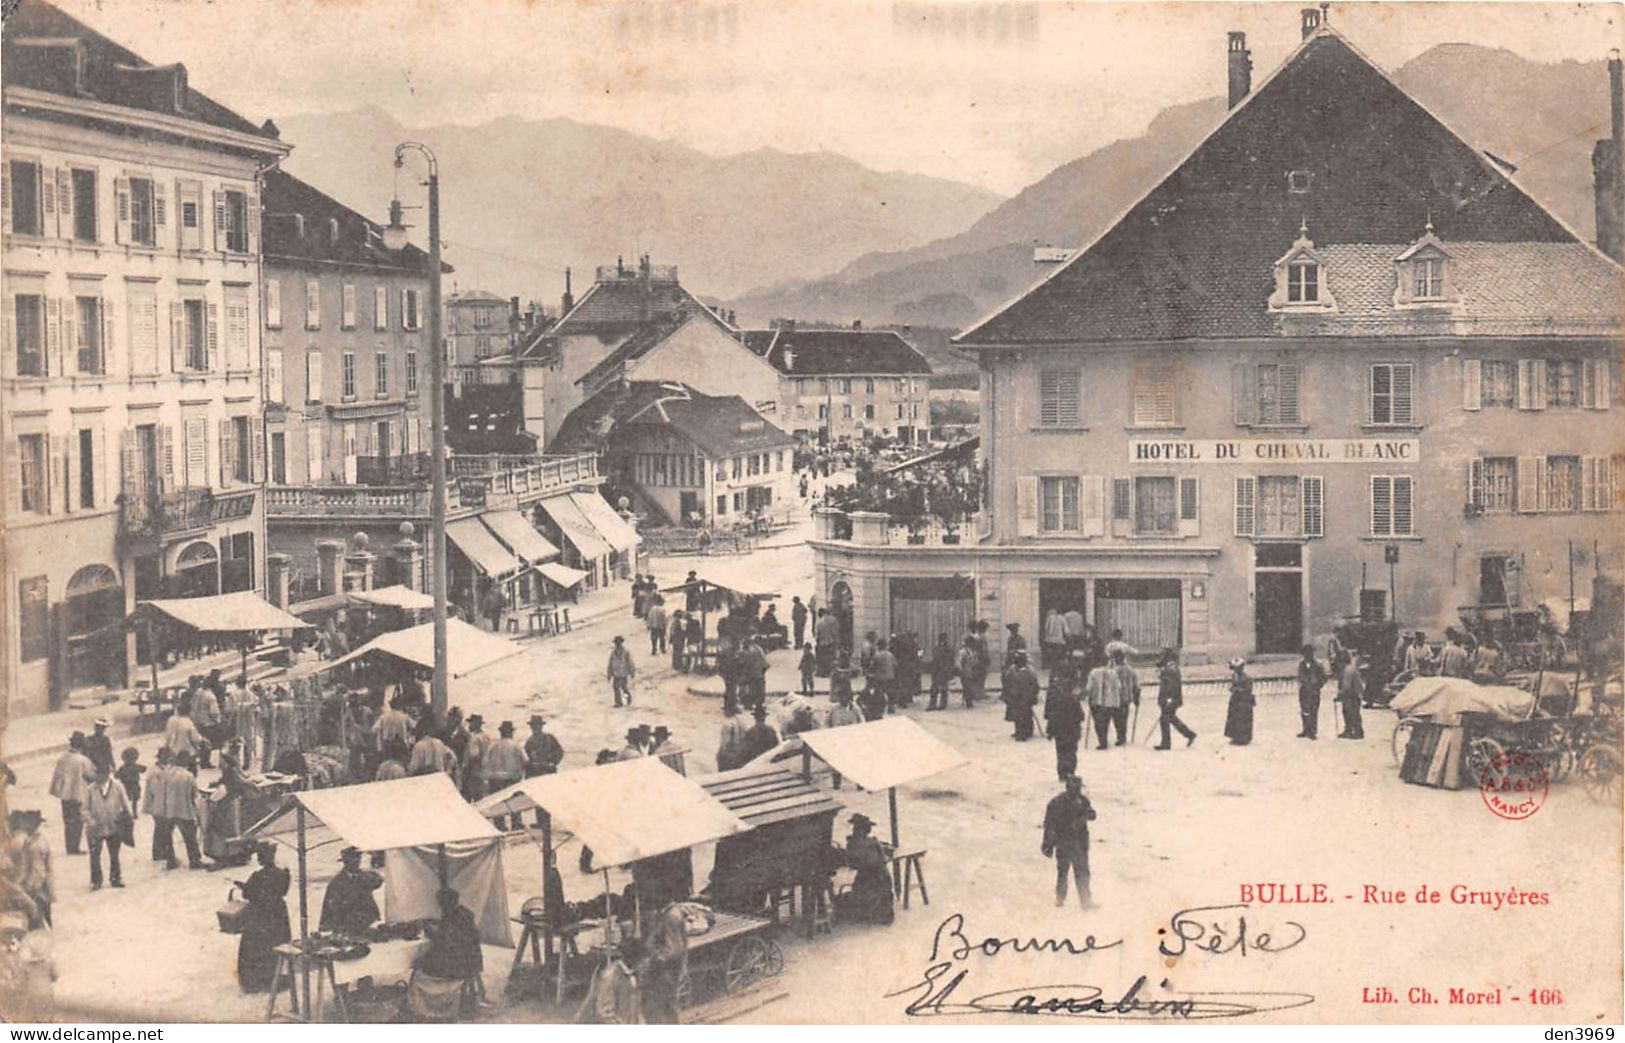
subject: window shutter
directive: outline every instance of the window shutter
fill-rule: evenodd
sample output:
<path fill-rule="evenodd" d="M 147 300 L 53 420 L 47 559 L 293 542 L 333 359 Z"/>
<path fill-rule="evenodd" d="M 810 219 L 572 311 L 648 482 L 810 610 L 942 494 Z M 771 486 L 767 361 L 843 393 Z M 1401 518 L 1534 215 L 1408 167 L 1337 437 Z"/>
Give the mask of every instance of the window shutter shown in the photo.
<path fill-rule="evenodd" d="M 306 443 L 306 481 L 312 483 L 321 482 L 325 475 L 322 447 L 322 430 L 319 424 L 308 421 L 305 427 Z"/>
<path fill-rule="evenodd" d="M 1547 408 L 1549 395 L 1548 384 L 1547 361 L 1543 359 L 1533 359 L 1530 364 L 1529 390 L 1530 404 L 1528 408 L 1536 410 L 1543 410 Z"/>
<path fill-rule="evenodd" d="M 1133 482 L 1131 478 L 1112 478 L 1111 497 L 1112 535 L 1127 535 L 1132 532 L 1133 518 Z"/>
<path fill-rule="evenodd" d="M 1600 410 L 1609 408 L 1609 363 L 1605 360 L 1583 360 L 1582 364 L 1581 407 L 1589 409 Z"/>
<path fill-rule="evenodd" d="M 1296 424 L 1301 422 L 1300 397 L 1301 367 L 1297 364 L 1283 364 L 1278 367 L 1278 390 L 1280 406 L 1280 422 L 1284 424 Z"/>
<path fill-rule="evenodd" d="M 5 500 L 5 509 L 8 517 L 15 516 L 21 512 L 21 476 L 20 449 L 18 439 L 13 433 L 4 438 Z M 9 203 L 4 211 L 9 215 Z"/>
<path fill-rule="evenodd" d="M 185 371 L 186 365 L 185 326 L 185 311 L 183 302 L 176 301 L 171 303 L 171 327 L 172 371 L 177 373 Z"/>
<path fill-rule="evenodd" d="M 232 422 L 229 418 L 218 421 L 219 445 L 219 465 L 220 471 L 219 488 L 227 488 L 232 485 L 235 472 L 235 446 L 232 429 Z"/>
<path fill-rule="evenodd" d="M 130 179 L 126 177 L 115 178 L 115 242 L 127 245 L 132 242 L 132 204 Z"/>
<path fill-rule="evenodd" d="M 102 327 L 101 352 L 101 362 L 103 371 L 109 374 L 116 374 L 123 356 L 115 348 L 115 329 L 114 302 L 112 298 L 103 296 L 99 302 Z"/>
<path fill-rule="evenodd" d="M 1038 528 L 1038 487 L 1039 479 L 1035 476 L 1022 476 L 1017 478 L 1017 535 L 1023 537 L 1036 536 Z"/>
<path fill-rule="evenodd" d="M 1392 493 L 1392 480 L 1385 476 L 1371 476 L 1370 481 L 1370 532 L 1378 537 L 1392 535 L 1393 514 Z"/>
<path fill-rule="evenodd" d="M 1482 510 L 1484 504 L 1483 489 L 1483 458 L 1473 458 L 1468 461 L 1467 478 L 1467 498 L 1466 503 L 1469 508 L 1476 510 Z"/>
<path fill-rule="evenodd" d="M 1256 480 L 1252 477 L 1236 477 L 1234 481 L 1234 531 L 1237 536 L 1253 536 L 1255 531 L 1255 496 Z"/>
<path fill-rule="evenodd" d="M 69 297 L 60 301 L 62 355 L 60 368 L 54 372 L 63 375 L 77 373 L 81 342 L 86 333 L 81 324 L 75 321 L 77 314 L 77 298 Z"/>
<path fill-rule="evenodd" d="M 1581 458 L 1581 511 L 1593 511 L 1598 509 L 1597 467 L 1601 458 L 1593 456 L 1586 456 Z"/>
<path fill-rule="evenodd" d="M 56 514 L 65 512 L 67 491 L 65 478 L 67 464 L 65 447 L 61 438 L 46 436 L 47 464 L 49 472 L 49 506 L 48 513 Z"/>
<path fill-rule="evenodd" d="M 255 193 L 249 193 L 246 198 L 245 213 L 247 252 L 257 257 L 259 253 L 259 235 L 261 219 L 259 196 Z"/>
<path fill-rule="evenodd" d="M 320 329 L 320 284 L 318 280 L 307 280 L 305 288 L 305 297 L 306 309 L 305 324 L 307 329 Z"/>
<path fill-rule="evenodd" d="M 1303 536 L 1308 537 L 1320 537 L 1324 535 L 1324 481 L 1322 476 L 1303 476 L 1300 481 L 1300 497 L 1302 516 Z"/>
<path fill-rule="evenodd" d="M 58 221 L 57 235 L 61 238 L 70 239 L 74 238 L 74 226 L 72 208 L 72 184 L 71 171 L 67 168 L 58 168 L 54 173 L 57 197 Z"/>
<path fill-rule="evenodd" d="M 356 313 L 357 309 L 356 286 L 350 282 L 342 285 L 342 311 L 341 326 L 346 329 L 353 329 L 356 325 Z"/>
<path fill-rule="evenodd" d="M 277 276 L 272 276 L 267 279 L 265 286 L 265 323 L 267 327 L 278 328 L 282 326 L 281 301 L 281 281 Z"/>
<path fill-rule="evenodd" d="M 412 328 L 409 322 L 408 303 L 410 290 L 402 288 L 401 293 L 401 328 L 404 330 L 411 330 Z"/>
<path fill-rule="evenodd" d="M 306 355 L 306 402 L 322 402 L 324 389 L 323 384 L 322 364 L 323 358 L 320 353 L 313 351 Z"/>
<path fill-rule="evenodd" d="M 1105 532 L 1105 480 L 1103 476 L 1095 475 L 1084 475 L 1079 478 L 1080 490 L 1080 531 L 1083 536 L 1103 536 Z"/>
<path fill-rule="evenodd" d="M 36 183 L 42 211 L 40 230 L 42 237 L 54 233 L 57 224 L 55 200 L 56 196 L 56 183 L 51 171 L 41 166 L 36 166 Z"/>
<path fill-rule="evenodd" d="M 80 441 L 77 430 L 70 428 L 66 440 L 66 485 L 64 499 L 64 509 L 71 514 L 78 508 L 82 508 L 84 504 L 77 502 L 82 468 L 87 466 L 87 462 L 82 460 L 80 452 Z"/>
<path fill-rule="evenodd" d="M 8 378 L 17 375 L 16 308 L 14 294 L 8 292 L 3 295 L 3 342 L 4 357 L 0 368 L 0 374 Z M 9 208 L 4 211 L 9 215 Z M 5 165 L 0 162 L 0 168 Z"/>
<path fill-rule="evenodd" d="M 154 246 L 161 248 L 164 244 L 164 231 L 167 224 L 167 215 L 168 207 L 166 183 L 155 178 L 152 182 L 153 204 Z"/>
<path fill-rule="evenodd" d="M 209 302 L 206 306 L 206 357 L 207 369 L 212 372 L 220 371 L 219 316 L 217 303 Z"/>
<path fill-rule="evenodd" d="M 267 401 L 280 403 L 285 400 L 283 368 L 283 354 L 279 348 L 267 348 L 265 352 L 265 397 Z"/>
<path fill-rule="evenodd" d="M 141 486 L 142 482 L 141 459 L 135 429 L 126 428 L 121 431 L 120 442 L 122 473 L 121 493 L 127 502 L 136 502 L 142 493 Z"/>
<path fill-rule="evenodd" d="M 1200 534 L 1199 480 L 1193 476 L 1179 479 L 1179 510 L 1178 533 L 1182 536 L 1193 536 Z"/>
<path fill-rule="evenodd" d="M 56 298 L 45 298 L 43 302 L 46 326 L 46 373 L 49 377 L 63 374 L 61 323 L 61 301 Z"/>
<path fill-rule="evenodd" d="M 1254 384 L 1254 366 L 1244 363 L 1234 363 L 1232 367 L 1232 389 L 1233 419 L 1236 426 L 1250 426 L 1255 423 L 1256 413 L 1256 400 Z"/>
<path fill-rule="evenodd" d="M 1517 499 L 1517 510 L 1522 513 L 1537 512 L 1542 509 L 1542 504 L 1544 459 L 1536 456 L 1519 456 L 1516 462 L 1516 474 L 1518 486 Z"/>
<path fill-rule="evenodd" d="M 250 480 L 256 484 L 265 482 L 265 426 L 262 418 L 251 418 L 249 422 L 251 447 Z"/>
<path fill-rule="evenodd" d="M 207 466 L 206 419 L 198 417 L 186 420 L 186 485 L 190 488 L 203 488 L 208 485 Z"/>
<path fill-rule="evenodd" d="M 12 216 L 9 171 L 9 163 L 0 162 L 0 232 L 10 235 L 12 228 Z M 15 496 L 17 488 L 17 482 L 13 480 L 8 480 L 8 488 Z M 9 451 L 15 452 L 15 447 L 8 444 Z M 20 505 L 11 512 L 20 509 Z"/>
<path fill-rule="evenodd" d="M 1462 388 L 1463 394 L 1462 409 L 1472 411 L 1479 411 L 1482 405 L 1482 361 L 1477 359 L 1463 359 L 1462 364 Z"/>
<path fill-rule="evenodd" d="M 1596 369 L 1594 399 L 1593 409 L 1604 410 L 1611 408 L 1611 392 L 1612 364 L 1607 360 L 1597 360 L 1595 364 Z"/>
<path fill-rule="evenodd" d="M 158 441 L 158 457 L 162 487 L 158 492 L 165 493 L 177 488 L 175 460 L 174 434 L 171 425 L 157 425 L 156 430 Z"/>
<path fill-rule="evenodd" d="M 105 430 L 99 419 L 92 431 L 92 493 L 95 507 L 102 508 L 109 506 L 106 478 L 109 460 L 107 456 Z"/>
<path fill-rule="evenodd" d="M 228 241 L 225 198 L 223 193 L 217 190 L 211 193 L 212 203 L 214 238 L 214 249 L 222 252 L 226 250 Z"/>
<path fill-rule="evenodd" d="M 1410 476 L 1396 476 L 1392 480 L 1393 514 L 1393 534 L 1397 536 L 1409 536 L 1414 534 L 1413 505 L 1414 481 Z"/>
<path fill-rule="evenodd" d="M 1394 364 L 1391 369 L 1392 403 L 1392 422 L 1397 425 L 1407 425 L 1413 423 L 1414 417 L 1412 400 L 1413 388 L 1413 367 L 1411 363 Z"/>
<path fill-rule="evenodd" d="M 388 329 L 388 301 L 389 297 L 387 287 L 381 285 L 374 288 L 374 328 L 379 331 Z"/>

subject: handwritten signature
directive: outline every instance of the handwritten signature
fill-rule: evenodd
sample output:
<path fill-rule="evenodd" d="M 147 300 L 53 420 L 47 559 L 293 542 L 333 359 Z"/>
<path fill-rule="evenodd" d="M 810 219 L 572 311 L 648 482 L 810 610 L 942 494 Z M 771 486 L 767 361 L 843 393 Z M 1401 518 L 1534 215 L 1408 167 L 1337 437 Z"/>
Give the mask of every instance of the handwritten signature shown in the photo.
<path fill-rule="evenodd" d="M 911 1017 L 996 1014 L 1118 1020 L 1198 1020 L 1241 1017 L 1302 1006 L 1315 1002 L 1312 994 L 1284 991 L 1197 991 L 1176 989 L 1166 977 L 1154 984 L 1143 974 L 1124 990 L 1111 990 L 1095 984 L 1052 984 L 1015 987 L 968 997 L 971 957 L 996 958 L 1006 953 L 1080 957 L 1123 946 L 1124 939 L 1068 938 L 973 937 L 963 915 L 955 912 L 942 921 L 933 936 L 928 965 L 917 980 L 885 998 L 909 997 L 903 1011 Z M 1283 952 L 1302 943 L 1308 934 L 1301 924 L 1290 923 L 1290 941 L 1275 932 L 1251 930 L 1242 914 L 1227 915 L 1248 905 L 1190 907 L 1173 914 L 1157 948 L 1162 955 L 1176 957 L 1190 950 L 1216 955 Z"/>

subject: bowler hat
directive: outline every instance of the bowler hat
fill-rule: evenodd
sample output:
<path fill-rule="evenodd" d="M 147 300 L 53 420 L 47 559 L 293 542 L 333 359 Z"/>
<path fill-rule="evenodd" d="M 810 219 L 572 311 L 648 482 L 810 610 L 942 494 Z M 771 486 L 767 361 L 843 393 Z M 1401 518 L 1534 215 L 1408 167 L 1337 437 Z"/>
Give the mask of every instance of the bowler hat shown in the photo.
<path fill-rule="evenodd" d="M 498 729 L 500 734 L 505 735 L 511 735 L 514 731 L 515 725 L 510 721 L 505 720 L 499 724 Z"/>
<path fill-rule="evenodd" d="M 863 830 L 871 829 L 875 825 L 874 821 L 867 816 L 861 813 L 856 813 L 850 818 L 850 825 L 856 829 Z"/>

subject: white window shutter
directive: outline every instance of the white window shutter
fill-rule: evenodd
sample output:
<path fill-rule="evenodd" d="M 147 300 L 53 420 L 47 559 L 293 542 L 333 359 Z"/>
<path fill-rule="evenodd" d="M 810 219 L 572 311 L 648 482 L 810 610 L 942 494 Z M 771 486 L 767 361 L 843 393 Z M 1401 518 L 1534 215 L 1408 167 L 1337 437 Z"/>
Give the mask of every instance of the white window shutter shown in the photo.
<path fill-rule="evenodd" d="M 281 279 L 274 275 L 267 279 L 265 301 L 266 312 L 265 325 L 274 329 L 282 326 Z"/>
<path fill-rule="evenodd" d="M 66 448 L 63 438 L 46 436 L 47 455 L 49 503 L 48 513 L 64 513 L 66 509 L 67 486 L 66 479 L 67 464 L 66 457 Z"/>
<path fill-rule="evenodd" d="M 1238 476 L 1234 481 L 1234 533 L 1238 536 L 1253 536 L 1255 529 L 1255 509 L 1254 504 L 1255 478 Z"/>
<path fill-rule="evenodd" d="M 1370 492 L 1370 532 L 1377 536 L 1387 536 L 1392 534 L 1392 487 L 1391 478 L 1384 476 L 1371 476 L 1369 480 Z"/>
<path fill-rule="evenodd" d="M 227 488 L 233 483 L 235 446 L 233 440 L 232 423 L 231 419 L 221 419 L 218 423 L 219 451 L 219 488 Z"/>
<path fill-rule="evenodd" d="M 404 330 L 410 330 L 408 311 L 408 303 L 410 290 L 403 288 L 401 291 L 401 305 L 400 309 L 401 315 L 401 328 Z"/>
<path fill-rule="evenodd" d="M 72 219 L 72 186 L 71 171 L 67 168 L 58 168 L 54 172 L 42 171 L 42 176 L 53 177 L 56 188 L 58 217 L 56 234 L 59 238 L 73 239 L 74 223 Z"/>
<path fill-rule="evenodd" d="M 1482 405 L 1482 361 L 1477 359 L 1463 359 L 1462 364 L 1462 384 L 1463 394 L 1462 409 L 1472 411 L 1480 410 Z"/>
<path fill-rule="evenodd" d="M 60 305 L 61 321 L 62 364 L 59 373 L 63 375 L 69 375 L 77 372 L 81 340 L 86 331 L 75 320 L 77 316 L 77 300 L 73 297 L 62 298 Z"/>
<path fill-rule="evenodd" d="M 381 285 L 375 287 L 374 300 L 374 329 L 380 331 L 388 329 L 388 318 L 389 296 L 387 287 Z"/>
<path fill-rule="evenodd" d="M 1608 360 L 1597 360 L 1593 408 L 1600 410 L 1606 410 L 1611 408 L 1611 388 L 1612 366 Z"/>
<path fill-rule="evenodd" d="M 1017 535 L 1021 537 L 1037 536 L 1038 526 L 1038 485 L 1039 479 L 1035 476 L 1020 476 L 1017 480 Z"/>
<path fill-rule="evenodd" d="M 265 426 L 263 418 L 249 418 L 250 434 L 250 481 L 259 484 L 265 482 Z"/>
<path fill-rule="evenodd" d="M 265 396 L 267 401 L 279 403 L 285 401 L 283 367 L 283 354 L 280 348 L 266 348 L 265 353 Z"/>
<path fill-rule="evenodd" d="M 1105 477 L 1098 475 L 1082 475 L 1080 479 L 1080 534 L 1087 537 L 1104 536 L 1106 507 L 1105 498 Z"/>
<path fill-rule="evenodd" d="M 111 498 L 108 494 L 107 479 L 109 463 L 106 447 L 105 429 L 99 419 L 92 433 L 92 477 L 94 505 L 98 508 L 104 508 L 110 505 Z"/>
<path fill-rule="evenodd" d="M 43 304 L 45 312 L 46 370 L 47 375 L 56 376 L 63 374 L 61 323 L 61 302 L 57 297 L 45 298 Z"/>
<path fill-rule="evenodd" d="M 132 195 L 130 179 L 126 177 L 115 178 L 115 243 L 129 245 L 132 240 Z M 10 211 L 8 206 L 7 211 L 8 217 Z"/>
<path fill-rule="evenodd" d="M 1324 533 L 1324 480 L 1322 476 L 1302 476 L 1300 483 L 1300 496 L 1303 532 L 1304 537 L 1322 537 Z"/>
<path fill-rule="evenodd" d="M 1466 503 L 1469 508 L 1476 510 L 1481 510 L 1484 503 L 1483 490 L 1483 458 L 1473 458 L 1468 461 L 1467 470 L 1467 496 Z"/>
<path fill-rule="evenodd" d="M 1581 493 L 1580 506 L 1582 511 L 1593 511 L 1597 509 L 1597 465 L 1600 458 L 1593 456 L 1585 456 L 1580 459 L 1581 467 Z"/>
<path fill-rule="evenodd" d="M 228 243 L 226 210 L 224 193 L 217 190 L 212 192 L 212 206 L 214 237 L 213 248 L 218 251 L 225 251 Z"/>
<path fill-rule="evenodd" d="M 118 375 L 123 356 L 115 348 L 115 338 L 116 324 L 114 314 L 114 300 L 108 296 L 99 299 L 99 308 L 101 320 L 101 360 L 103 371 L 111 375 Z"/>
<path fill-rule="evenodd" d="M 260 210 L 260 200 L 257 193 L 250 193 L 246 196 L 245 215 L 247 251 L 250 255 L 259 256 L 259 235 L 262 216 Z"/>
<path fill-rule="evenodd" d="M 9 171 L 9 164 L 0 163 L 0 232 L 9 235 L 12 229 L 12 210 Z M 18 487 L 16 480 L 8 470 L 8 480 L 7 485 L 13 498 L 16 498 Z M 20 505 L 9 508 L 7 513 L 15 513 L 20 509 Z M 8 448 L 14 453 L 16 448 L 13 442 L 8 442 Z"/>
<path fill-rule="evenodd" d="M 1532 391 L 1533 383 L 1533 371 L 1534 359 L 1518 359 L 1517 364 L 1517 409 L 1526 410 L 1537 408 Z"/>
<path fill-rule="evenodd" d="M 357 321 L 357 295 L 356 286 L 352 283 L 345 283 L 342 287 L 342 309 L 341 324 L 343 328 L 350 329 L 355 328 Z"/>
<path fill-rule="evenodd" d="M 1397 425 L 1407 425 L 1414 422 L 1413 396 L 1414 382 L 1414 366 L 1408 362 L 1391 366 L 1392 396 L 1392 422 Z"/>
<path fill-rule="evenodd" d="M 1178 485 L 1179 500 L 1178 507 L 1178 535 L 1183 536 L 1195 536 L 1200 534 L 1200 492 L 1199 479 L 1195 477 L 1179 478 Z"/>
<path fill-rule="evenodd" d="M 80 476 L 83 467 L 87 466 L 89 462 L 81 460 L 79 432 L 70 428 L 66 440 L 67 457 L 66 466 L 66 483 L 64 509 L 71 513 L 85 505 L 79 501 Z"/>
<path fill-rule="evenodd" d="M 1530 390 L 1530 409 L 1541 410 L 1547 409 L 1549 392 L 1548 385 L 1547 361 L 1543 359 L 1531 359 L 1529 384 Z"/>
<path fill-rule="evenodd" d="M 159 491 L 165 493 L 178 487 L 176 475 L 175 443 L 172 425 L 160 425 L 157 429 L 158 433 L 159 459 L 162 486 Z"/>
<path fill-rule="evenodd" d="M 1520 514 L 1540 511 L 1542 485 L 1540 473 L 1543 469 L 1543 459 L 1535 456 L 1519 456 L 1516 461 L 1517 495 L 1517 510 Z"/>
<path fill-rule="evenodd" d="M 324 480 L 326 476 L 323 448 L 322 427 L 318 422 L 307 422 L 305 429 L 306 439 L 306 481 L 312 483 L 318 483 Z"/>
<path fill-rule="evenodd" d="M 324 389 L 322 367 L 323 357 L 319 352 L 311 351 L 306 355 L 306 402 L 322 402 Z"/>
<path fill-rule="evenodd" d="M 206 327 L 206 367 L 209 372 L 216 372 L 220 370 L 219 306 L 213 302 L 208 302 L 205 307 Z"/>
<path fill-rule="evenodd" d="M 168 221 L 168 199 L 166 183 L 155 178 L 152 182 L 153 206 L 154 246 L 160 248 L 164 247 Z"/>
<path fill-rule="evenodd" d="M 1393 534 L 1397 536 L 1407 536 L 1414 535 L 1414 479 L 1409 476 L 1395 476 L 1392 480 L 1393 512 Z"/>
<path fill-rule="evenodd" d="M 307 329 L 320 329 L 320 282 L 313 279 L 306 282 L 306 316 L 305 320 Z"/>

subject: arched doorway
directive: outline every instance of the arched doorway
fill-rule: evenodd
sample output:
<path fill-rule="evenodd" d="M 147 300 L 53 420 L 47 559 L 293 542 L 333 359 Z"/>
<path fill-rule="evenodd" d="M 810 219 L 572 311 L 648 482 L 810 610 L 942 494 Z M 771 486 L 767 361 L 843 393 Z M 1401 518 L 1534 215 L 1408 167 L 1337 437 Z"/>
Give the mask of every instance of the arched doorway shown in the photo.
<path fill-rule="evenodd" d="M 182 598 L 212 596 L 219 592 L 218 553 L 212 545 L 203 541 L 198 541 L 185 548 L 179 555 L 172 585 L 173 596 Z"/>
<path fill-rule="evenodd" d="M 842 647 L 850 651 L 854 648 L 853 639 L 853 593 L 849 584 L 841 579 L 832 585 L 830 599 L 830 609 L 839 621 Z"/>
<path fill-rule="evenodd" d="M 125 635 L 122 625 L 125 599 L 124 590 L 117 574 L 112 568 L 102 565 L 91 565 L 80 569 L 71 578 L 66 591 L 66 617 L 70 689 L 98 685 L 122 686 L 126 677 Z"/>

